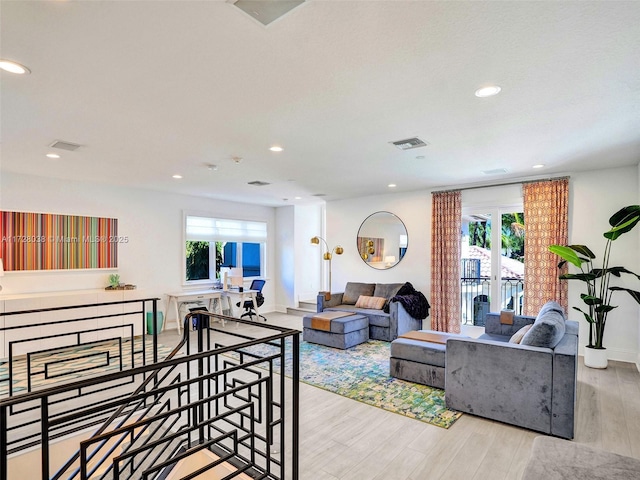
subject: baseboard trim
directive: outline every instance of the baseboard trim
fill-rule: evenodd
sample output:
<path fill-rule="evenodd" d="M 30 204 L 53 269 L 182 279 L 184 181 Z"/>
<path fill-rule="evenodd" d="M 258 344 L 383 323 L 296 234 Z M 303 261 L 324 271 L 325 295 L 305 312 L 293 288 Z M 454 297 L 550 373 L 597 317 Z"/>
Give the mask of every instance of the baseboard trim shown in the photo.
<path fill-rule="evenodd" d="M 607 348 L 608 355 L 607 356 L 608 360 L 613 361 L 618 361 L 626 363 L 632 363 L 637 365 L 640 370 L 640 352 L 636 351 L 623 350 L 619 349 Z M 584 357 L 584 346 L 579 346 L 579 355 Z"/>

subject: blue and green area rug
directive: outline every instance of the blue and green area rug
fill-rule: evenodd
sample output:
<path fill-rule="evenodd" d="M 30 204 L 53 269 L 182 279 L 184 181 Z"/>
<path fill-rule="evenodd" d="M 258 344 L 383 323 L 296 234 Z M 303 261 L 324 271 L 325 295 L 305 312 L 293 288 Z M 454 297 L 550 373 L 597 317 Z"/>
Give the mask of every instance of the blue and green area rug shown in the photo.
<path fill-rule="evenodd" d="M 345 350 L 336 349 L 306 342 L 300 343 L 300 380 L 305 383 L 386 410 L 444 428 L 448 428 L 463 414 L 445 408 L 444 391 L 427 386 L 400 380 L 389 375 L 390 343 L 373 340 Z M 246 349 L 261 356 L 276 353 L 276 349 L 267 345 L 258 345 Z M 291 376 L 291 345 L 287 344 L 285 375 Z"/>

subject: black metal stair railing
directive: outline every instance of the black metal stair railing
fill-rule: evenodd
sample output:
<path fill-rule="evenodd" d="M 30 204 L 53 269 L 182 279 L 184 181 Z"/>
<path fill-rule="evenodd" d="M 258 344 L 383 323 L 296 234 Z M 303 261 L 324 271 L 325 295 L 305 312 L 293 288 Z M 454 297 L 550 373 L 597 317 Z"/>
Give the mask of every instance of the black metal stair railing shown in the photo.
<path fill-rule="evenodd" d="M 31 477 L 44 479 L 87 478 L 160 478 L 193 456 L 206 451 L 208 462 L 183 477 L 189 478 L 212 469 L 225 467 L 229 479 L 247 474 L 249 478 L 298 479 L 299 405 L 299 331 L 260 324 L 267 332 L 263 337 L 253 338 L 230 329 L 218 329 L 212 320 L 222 319 L 255 326 L 254 322 L 200 312 L 185 317 L 185 327 L 196 314 L 199 319 L 197 333 L 186 329 L 181 344 L 171 353 L 180 355 L 160 362 L 15 396 L 0 401 L 0 480 L 12 478 L 7 456 L 17 453 L 26 446 L 39 445 L 41 466 Z M 71 432 L 76 433 L 87 427 L 92 427 L 68 461 L 56 462 L 51 456 L 51 445 L 59 438 Z M 193 354 L 189 335 L 197 335 L 198 351 Z M 278 372 L 286 363 L 291 369 L 290 380 Z M 105 390 L 105 385 L 117 385 L 118 394 Z M 74 396 L 79 391 L 86 393 L 81 397 Z"/>

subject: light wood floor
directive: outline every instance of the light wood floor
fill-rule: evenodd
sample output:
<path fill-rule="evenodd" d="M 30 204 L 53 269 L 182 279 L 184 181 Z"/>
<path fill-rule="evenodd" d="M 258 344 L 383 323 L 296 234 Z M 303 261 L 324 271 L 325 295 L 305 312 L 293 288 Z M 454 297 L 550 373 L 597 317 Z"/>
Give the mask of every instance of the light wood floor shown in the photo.
<path fill-rule="evenodd" d="M 481 480 L 519 479 L 528 459 L 533 440 L 538 433 L 465 414 L 447 430 L 380 409 L 301 383 L 300 479 L 305 480 L 432 480 L 440 479 Z M 585 368 L 580 358 L 575 442 L 601 448 L 608 451 L 640 458 L 640 374 L 633 363 L 610 362 L 606 371 Z M 302 329 L 302 318 L 273 312 L 266 315 L 270 324 Z M 167 330 L 161 335 L 169 342 L 178 335 L 174 330 Z M 230 322 L 225 328 L 250 328 Z"/>

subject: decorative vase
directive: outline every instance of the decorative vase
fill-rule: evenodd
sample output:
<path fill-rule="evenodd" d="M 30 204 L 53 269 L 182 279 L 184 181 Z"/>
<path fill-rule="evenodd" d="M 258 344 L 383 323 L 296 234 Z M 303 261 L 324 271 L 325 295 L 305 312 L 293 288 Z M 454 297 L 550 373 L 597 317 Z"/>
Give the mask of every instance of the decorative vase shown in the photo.
<path fill-rule="evenodd" d="M 590 347 L 585 347 L 584 356 L 584 362 L 585 366 L 592 368 L 602 369 L 606 369 L 608 364 L 606 348 L 598 349 Z"/>

